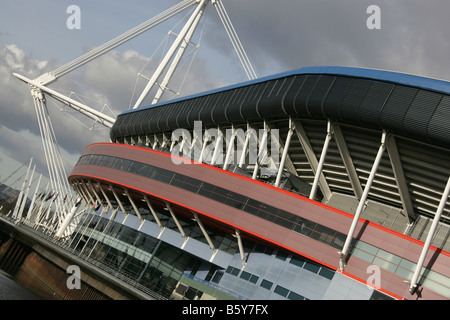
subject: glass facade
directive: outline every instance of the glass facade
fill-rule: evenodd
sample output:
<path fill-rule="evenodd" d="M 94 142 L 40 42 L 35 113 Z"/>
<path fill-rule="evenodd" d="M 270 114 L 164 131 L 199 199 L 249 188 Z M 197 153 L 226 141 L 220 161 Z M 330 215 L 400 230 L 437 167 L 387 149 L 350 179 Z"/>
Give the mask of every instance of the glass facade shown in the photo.
<path fill-rule="evenodd" d="M 122 158 L 95 154 L 90 154 L 81 157 L 76 165 L 82 165 L 86 164 L 104 166 L 143 176 L 181 188 L 259 217 L 326 244 L 340 250 L 347 236 L 341 233 L 324 226 L 256 200 L 220 187 L 183 175 L 150 165 Z M 358 240 L 353 243 L 351 254 L 357 257 L 407 279 L 411 279 L 415 263 Z M 302 294 L 247 271 L 240 272 L 239 267 L 230 266 L 227 270 L 214 270 L 207 282 L 216 283 L 223 282 L 227 277 L 232 276 L 263 289 L 288 299 L 308 299 Z M 133 256 L 121 265 L 117 259 L 118 249 L 110 244 L 102 243 L 108 248 L 97 251 L 109 253 L 104 258 L 105 262 L 115 268 L 126 265 L 127 273 L 133 274 L 140 279 L 145 279 L 150 287 L 155 285 L 155 273 L 142 272 L 141 268 L 145 265 L 145 261 Z M 334 271 L 300 256 L 292 256 L 284 251 L 279 251 L 274 255 L 277 260 L 286 261 L 290 255 L 289 264 L 293 265 L 331 280 Z M 424 269 L 423 285 L 442 295 L 450 297 L 450 279 L 431 270 Z M 211 237 L 216 247 L 234 255 L 238 251 L 236 241 L 229 235 L 212 233 Z M 185 263 L 181 262 L 180 267 L 168 273 L 171 280 L 166 280 L 163 285 L 167 288 L 161 291 L 167 294 L 174 286 L 184 273 L 186 276 L 186 269 L 189 264 L 188 258 Z M 187 219 L 179 218 L 188 236 L 207 243 L 198 226 Z M 176 223 L 160 212 L 161 221 L 166 227 L 176 230 Z M 149 220 L 153 222 L 152 214 L 144 215 Z M 117 231 L 117 240 L 127 236 L 118 236 L 122 231 Z M 232 290 L 232 286 L 227 285 L 221 289 Z M 154 245 L 145 250 L 150 253 L 154 249 Z M 271 251 L 269 247 L 264 247 L 263 251 Z M 136 233 L 129 238 L 135 240 Z M 153 243 L 144 236 L 148 244 Z M 85 246 L 93 246 L 91 242 Z M 196 260 L 191 255 L 190 260 Z M 173 247 L 174 251 L 180 250 Z M 196 276 L 188 273 L 192 277 Z"/>
<path fill-rule="evenodd" d="M 341 249 L 346 238 L 345 234 L 336 231 L 327 227 L 303 218 L 291 213 L 256 200 L 234 192 L 184 175 L 150 165 L 121 158 L 109 156 L 90 154 L 81 157 L 76 165 L 82 165 L 86 164 L 103 166 L 125 171 L 140 175 L 184 189 L 243 211 L 279 225 L 331 246 L 337 249 Z"/>
<path fill-rule="evenodd" d="M 259 291 L 258 295 L 266 299 L 278 299 L 305 300 L 309 299 L 292 290 L 263 278 L 264 273 L 252 272 L 242 270 L 242 266 L 229 266 L 225 269 L 197 257 L 181 249 L 177 248 L 154 237 L 107 218 L 94 214 L 87 214 L 77 227 L 71 238 L 70 245 L 78 254 L 95 261 L 108 270 L 115 272 L 131 280 L 131 284 L 145 287 L 148 291 L 169 299 L 173 296 L 173 292 L 177 290 L 177 284 L 187 277 L 204 286 L 197 287 L 191 284 L 190 291 L 186 291 L 185 298 L 190 296 L 200 298 L 205 287 L 217 290 L 224 294 L 217 296 L 229 299 L 250 299 Z M 267 266 L 284 263 L 313 273 L 328 280 L 332 280 L 335 272 L 308 259 L 246 240 L 244 244 L 246 252 L 250 255 L 258 255 L 258 261 L 262 259 L 267 261 Z M 252 285 L 252 290 L 240 292 L 235 280 Z M 240 257 L 239 253 L 233 253 L 230 257 Z M 219 231 L 214 230 L 213 234 L 218 231 L 218 237 L 224 238 Z M 284 270 L 280 269 L 279 277 L 283 275 Z M 280 260 L 280 256 L 286 257 Z"/>

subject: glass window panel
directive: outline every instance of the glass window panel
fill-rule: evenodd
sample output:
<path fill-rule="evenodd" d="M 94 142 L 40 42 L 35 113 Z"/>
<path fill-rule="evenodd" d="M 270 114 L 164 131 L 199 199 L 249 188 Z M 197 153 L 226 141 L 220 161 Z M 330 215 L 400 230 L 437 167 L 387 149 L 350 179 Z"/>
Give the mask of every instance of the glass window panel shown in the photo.
<path fill-rule="evenodd" d="M 399 266 L 407 270 L 411 271 L 415 272 L 414 271 L 416 267 L 416 263 L 414 263 L 408 260 L 404 259 L 402 259 L 399 264 Z"/>
<path fill-rule="evenodd" d="M 209 198 L 211 193 L 210 191 L 202 188 L 198 190 L 197 194 L 204 196 Z"/>
<path fill-rule="evenodd" d="M 450 297 L 450 288 L 442 285 L 442 284 L 426 279 L 423 282 L 423 286 L 440 294 L 447 297 Z"/>
<path fill-rule="evenodd" d="M 264 219 L 272 222 L 274 221 L 276 217 L 273 215 L 265 211 L 261 210 L 260 210 L 258 214 L 258 217 L 260 217 Z"/>
<path fill-rule="evenodd" d="M 240 201 L 233 198 L 228 197 L 224 203 L 230 206 L 238 209 L 242 209 L 244 205 L 244 203 Z"/>
<path fill-rule="evenodd" d="M 391 272 L 395 272 L 396 268 L 397 270 L 397 265 L 396 265 L 378 257 L 375 257 L 374 261 L 373 259 L 373 264 L 380 266 L 382 268 Z"/>
<path fill-rule="evenodd" d="M 209 199 L 212 199 L 216 201 L 223 202 L 221 203 L 225 202 L 226 198 L 223 194 L 219 194 L 214 192 L 211 192 L 209 197 L 211 198 Z"/>
<path fill-rule="evenodd" d="M 173 176 L 173 174 L 169 175 L 159 174 L 156 178 L 156 180 L 161 181 L 159 182 L 169 183 L 171 180 Z"/>
<path fill-rule="evenodd" d="M 248 213 L 255 215 L 257 215 L 259 211 L 259 206 L 255 207 L 249 204 L 245 204 L 245 205 L 242 210 Z M 251 200 L 250 198 L 249 200 Z"/>
<path fill-rule="evenodd" d="M 413 275 L 413 272 L 405 269 L 401 267 L 397 267 L 397 271 L 396 269 L 395 274 L 396 274 L 409 280 L 411 280 Z"/>
<path fill-rule="evenodd" d="M 290 292 L 287 297 L 288 297 L 289 300 L 304 300 L 304 297 L 303 296 L 298 294 L 294 292 Z"/>
<path fill-rule="evenodd" d="M 343 246 L 345 242 L 346 236 L 343 234 L 337 232 L 331 243 L 331 247 L 332 246 L 335 248 L 339 248 L 339 249 L 343 248 Z"/>
<path fill-rule="evenodd" d="M 259 279 L 259 277 L 255 275 L 251 275 L 250 279 L 249 280 L 251 283 L 256 284 Z"/>
<path fill-rule="evenodd" d="M 232 268 L 231 273 L 232 275 L 237 276 L 238 275 L 240 270 L 237 268 Z"/>
<path fill-rule="evenodd" d="M 311 261 L 306 261 L 304 266 L 303 268 L 309 271 L 316 273 L 319 271 L 320 267 L 321 266 Z"/>
<path fill-rule="evenodd" d="M 273 284 L 273 283 L 265 279 L 263 279 L 260 285 L 262 287 L 268 290 L 270 290 L 272 288 Z"/>
<path fill-rule="evenodd" d="M 312 231 L 311 229 L 305 227 L 304 224 L 298 225 L 299 224 L 295 224 L 293 230 L 299 233 L 309 237 L 311 235 Z"/>
<path fill-rule="evenodd" d="M 305 263 L 306 259 L 301 257 L 292 257 L 290 261 L 290 263 L 300 267 L 303 267 L 304 263 Z"/>
<path fill-rule="evenodd" d="M 149 168 L 149 170 L 146 175 L 147 177 L 152 179 L 156 179 L 156 178 L 158 174 L 158 172 L 154 169 L 156 168 Z"/>
<path fill-rule="evenodd" d="M 175 175 L 173 179 L 170 182 L 171 185 L 179 187 L 184 189 L 184 181 L 183 177 L 178 176 L 180 175 Z"/>
<path fill-rule="evenodd" d="M 282 251 L 278 251 L 276 255 L 277 258 L 283 260 L 283 261 L 287 259 L 288 255 L 288 253 Z"/>
<path fill-rule="evenodd" d="M 288 212 L 281 210 L 280 210 L 278 214 L 278 216 L 284 219 L 294 222 L 297 220 L 297 216 L 294 215 Z"/>
<path fill-rule="evenodd" d="M 357 257 L 370 263 L 372 263 L 374 256 L 364 251 L 362 251 L 358 249 L 354 249 L 351 254 Z"/>
<path fill-rule="evenodd" d="M 122 162 L 121 167 L 120 165 L 120 170 L 127 171 L 130 166 L 132 162 L 132 161 L 124 159 Z"/>
<path fill-rule="evenodd" d="M 185 183 L 186 183 L 193 186 L 197 188 L 199 188 L 202 182 L 199 180 L 189 177 L 185 176 Z"/>
<path fill-rule="evenodd" d="M 122 165 L 123 159 L 117 158 L 116 158 L 114 163 L 112 167 L 116 169 L 120 169 Z"/>
<path fill-rule="evenodd" d="M 229 192 L 228 195 L 229 198 L 232 199 L 237 202 L 245 203 L 247 200 L 249 198 L 243 195 L 232 192 Z"/>
<path fill-rule="evenodd" d="M 288 290 L 285 288 L 278 285 L 277 285 L 274 291 L 276 293 L 284 297 L 285 297 L 289 294 L 289 290 Z"/>
<path fill-rule="evenodd" d="M 439 273 L 429 270 L 427 270 L 427 271 L 424 275 L 427 280 L 431 280 L 435 282 L 439 283 L 450 288 L 450 278 L 447 277 Z"/>
<path fill-rule="evenodd" d="M 140 167 L 140 164 L 136 162 L 131 162 L 129 169 L 128 167 L 128 172 L 136 174 L 138 171 Z"/>
<path fill-rule="evenodd" d="M 241 278 L 245 280 L 249 280 L 251 276 L 251 274 L 245 271 L 242 271 L 241 276 L 240 274 L 240 278 Z"/>
<path fill-rule="evenodd" d="M 373 255 L 376 255 L 379 249 L 371 245 L 361 241 L 357 241 L 355 247 L 359 249 L 364 251 Z"/>
<path fill-rule="evenodd" d="M 292 221 L 288 221 L 279 217 L 278 216 L 275 220 L 275 223 L 286 228 L 291 229 L 293 228 L 294 224 Z"/>
<path fill-rule="evenodd" d="M 321 276 L 330 280 L 334 277 L 335 271 L 332 270 L 324 267 L 323 266 L 319 272 L 319 276 L 320 274 Z"/>
<path fill-rule="evenodd" d="M 393 254 L 384 250 L 380 249 L 379 250 L 376 257 L 378 257 L 392 263 L 397 265 L 398 264 L 400 263 L 401 259 L 400 257 Z"/>

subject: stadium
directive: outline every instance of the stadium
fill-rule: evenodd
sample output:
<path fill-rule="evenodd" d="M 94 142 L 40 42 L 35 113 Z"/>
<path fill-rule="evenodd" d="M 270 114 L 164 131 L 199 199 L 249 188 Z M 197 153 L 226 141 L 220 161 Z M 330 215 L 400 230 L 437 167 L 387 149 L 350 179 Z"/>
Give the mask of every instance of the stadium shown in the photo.
<path fill-rule="evenodd" d="M 375 299 L 450 299 L 450 209 L 447 202 L 450 189 L 450 82 L 385 71 L 342 67 L 306 67 L 292 71 L 124 112 L 118 116 L 110 131 L 111 141 L 87 146 L 68 178 L 71 186 L 83 200 L 95 209 L 84 215 L 68 241 L 72 248 L 132 279 L 136 286 L 159 299 L 285 299 L 294 300 Z"/>

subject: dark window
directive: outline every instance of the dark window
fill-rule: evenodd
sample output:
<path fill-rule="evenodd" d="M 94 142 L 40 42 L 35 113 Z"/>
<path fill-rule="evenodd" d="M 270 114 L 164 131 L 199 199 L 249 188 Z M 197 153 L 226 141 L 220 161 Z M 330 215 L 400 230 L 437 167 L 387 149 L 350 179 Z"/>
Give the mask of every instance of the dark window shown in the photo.
<path fill-rule="evenodd" d="M 305 298 L 301 295 L 298 294 L 294 292 L 290 292 L 287 297 L 288 297 L 289 300 L 304 300 Z"/>
<path fill-rule="evenodd" d="M 247 272 L 243 271 L 242 272 L 240 276 L 240 278 L 244 279 L 245 280 L 249 280 L 251 276 L 251 274 Z"/>
<path fill-rule="evenodd" d="M 260 285 L 262 287 L 268 290 L 270 290 L 272 288 L 273 284 L 273 283 L 265 279 L 263 279 Z"/>
<path fill-rule="evenodd" d="M 323 266 L 319 272 L 319 276 L 320 275 L 330 280 L 332 279 L 335 273 L 333 270 L 332 270 L 324 267 Z"/>
<path fill-rule="evenodd" d="M 285 288 L 281 286 L 277 285 L 274 291 L 276 293 L 284 297 L 285 297 L 289 294 L 289 290 L 288 290 Z"/>
<path fill-rule="evenodd" d="M 249 280 L 251 283 L 256 284 L 257 280 L 258 282 L 259 277 L 255 275 L 251 275 L 250 279 Z"/>
<path fill-rule="evenodd" d="M 276 255 L 277 258 L 282 260 L 286 260 L 289 254 L 285 252 L 281 251 L 278 251 L 278 253 Z"/>
<path fill-rule="evenodd" d="M 307 260 L 301 257 L 292 257 L 290 261 L 290 263 L 300 267 L 304 267 L 303 266 L 305 262 Z"/>
<path fill-rule="evenodd" d="M 293 228 L 294 224 L 292 221 L 288 221 L 279 217 L 278 216 L 275 220 L 275 223 L 286 228 L 291 229 Z"/>
<path fill-rule="evenodd" d="M 321 266 L 316 263 L 311 261 L 306 261 L 306 262 L 303 268 L 309 271 L 316 273 L 319 271 L 320 267 Z"/>

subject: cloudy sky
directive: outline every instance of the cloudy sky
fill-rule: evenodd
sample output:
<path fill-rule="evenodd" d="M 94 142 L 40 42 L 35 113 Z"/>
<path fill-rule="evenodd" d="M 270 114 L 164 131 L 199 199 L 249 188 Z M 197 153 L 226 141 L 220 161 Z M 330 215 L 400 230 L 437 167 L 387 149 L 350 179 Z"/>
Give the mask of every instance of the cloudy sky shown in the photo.
<path fill-rule="evenodd" d="M 384 69 L 450 80 L 450 18 L 450 2 L 446 0 L 340 0 L 222 0 L 258 76 L 265 76 L 306 66 L 336 65 Z M 178 0 L 0 0 L 0 179 L 4 178 L 21 163 L 28 161 L 33 156 L 39 172 L 47 173 L 39 129 L 32 100 L 27 86 L 12 76 L 12 72 L 35 78 L 64 64 L 176 4 Z M 59 79 L 50 87 L 65 94 L 73 92 L 85 103 L 98 109 L 106 105 L 116 115 L 130 108 L 130 104 L 143 87 L 143 78 L 137 78 L 138 72 L 150 77 L 164 51 L 174 39 L 167 31 L 179 32 L 187 12 L 175 17 L 78 70 Z M 214 8 L 210 5 L 194 40 L 201 47 L 196 51 L 192 45 L 186 53 L 186 59 L 175 79 L 172 89 L 178 92 L 182 82 L 181 96 L 199 92 L 247 80 Z M 92 122 L 49 100 L 48 106 L 59 143 L 69 171 L 86 145 L 93 142 L 108 141 L 108 131 L 98 125 L 91 131 Z M 66 12 L 70 4 L 80 7 L 80 29 L 69 29 L 66 24 L 71 15 Z M 366 21 L 372 17 L 366 10 L 371 4 L 380 7 L 380 29 L 369 29 Z M 171 99 L 174 95 L 165 95 L 163 99 Z"/>

